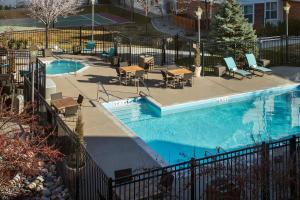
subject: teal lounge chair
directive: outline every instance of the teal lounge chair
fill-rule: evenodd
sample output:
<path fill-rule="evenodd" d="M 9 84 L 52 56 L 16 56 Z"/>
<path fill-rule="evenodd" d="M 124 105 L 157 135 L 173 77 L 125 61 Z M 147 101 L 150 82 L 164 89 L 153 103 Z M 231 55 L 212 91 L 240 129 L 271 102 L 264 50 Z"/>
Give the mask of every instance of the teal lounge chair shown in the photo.
<path fill-rule="evenodd" d="M 262 77 L 265 73 L 270 74 L 272 73 L 272 70 L 268 68 L 263 67 L 258 65 L 255 57 L 253 54 L 246 54 L 245 56 L 247 61 L 248 67 L 249 69 L 253 70 L 253 74 L 255 70 L 256 71 L 263 73 Z"/>
<path fill-rule="evenodd" d="M 226 57 L 228 58 L 224 58 L 224 60 L 226 64 L 227 68 L 229 72 L 229 74 L 230 76 L 232 72 L 232 74 L 233 78 L 235 74 L 237 74 L 243 77 L 242 78 L 246 77 L 251 78 L 252 78 L 252 74 L 244 70 L 238 69 L 234 60 L 232 57 Z"/>
<path fill-rule="evenodd" d="M 91 41 L 87 41 L 86 46 L 83 50 L 84 53 L 92 53 L 94 50 L 96 46 L 95 42 Z"/>
<path fill-rule="evenodd" d="M 110 49 L 106 52 L 101 53 L 100 56 L 105 59 L 108 60 L 113 57 L 115 53 L 115 49 L 113 48 L 108 48 Z"/>

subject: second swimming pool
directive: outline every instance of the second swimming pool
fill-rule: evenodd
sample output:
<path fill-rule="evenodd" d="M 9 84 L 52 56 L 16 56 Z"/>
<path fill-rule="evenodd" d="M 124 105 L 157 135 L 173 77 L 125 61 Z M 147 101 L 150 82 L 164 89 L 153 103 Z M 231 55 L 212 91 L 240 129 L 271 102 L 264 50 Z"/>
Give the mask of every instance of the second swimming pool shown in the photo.
<path fill-rule="evenodd" d="M 277 139 L 300 132 L 300 88 L 297 86 L 289 86 L 282 88 L 275 88 L 263 91 L 252 92 L 244 94 L 202 101 L 167 107 L 159 108 L 144 98 L 131 99 L 127 101 L 111 102 L 104 105 L 112 114 L 144 141 L 147 145 L 164 159 L 169 164 L 173 164 L 188 160 L 192 157 L 198 158 L 203 156 L 217 153 L 217 149 L 221 149 L 221 152 L 230 150 L 272 139 Z"/>

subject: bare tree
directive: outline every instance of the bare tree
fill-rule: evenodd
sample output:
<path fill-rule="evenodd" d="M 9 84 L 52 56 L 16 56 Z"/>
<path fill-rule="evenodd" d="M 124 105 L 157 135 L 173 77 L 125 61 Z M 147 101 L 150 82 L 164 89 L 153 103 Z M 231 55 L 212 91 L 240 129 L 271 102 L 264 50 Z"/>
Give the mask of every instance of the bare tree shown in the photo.
<path fill-rule="evenodd" d="M 148 16 L 149 13 L 152 8 L 153 7 L 158 6 L 160 4 L 160 0 L 137 0 L 137 4 L 141 6 L 145 14 L 145 16 Z"/>
<path fill-rule="evenodd" d="M 55 21 L 56 21 L 59 16 L 65 16 L 77 13 L 79 8 L 80 4 L 79 0 L 26 0 L 26 4 L 31 14 L 31 16 L 41 21 L 45 26 L 45 36 L 46 48 L 48 48 L 48 30 L 51 24 Z"/>

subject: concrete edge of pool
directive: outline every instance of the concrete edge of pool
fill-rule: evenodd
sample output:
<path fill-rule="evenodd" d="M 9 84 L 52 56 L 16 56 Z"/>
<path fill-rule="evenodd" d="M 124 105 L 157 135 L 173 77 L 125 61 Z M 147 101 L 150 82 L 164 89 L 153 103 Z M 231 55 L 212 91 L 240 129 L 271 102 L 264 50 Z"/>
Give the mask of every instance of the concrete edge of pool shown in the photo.
<path fill-rule="evenodd" d="M 153 160 L 157 162 L 158 165 L 162 167 L 167 166 L 168 166 L 168 163 L 157 153 L 150 147 L 138 136 L 131 130 L 121 121 L 117 118 L 102 104 L 96 101 L 93 103 L 102 111 L 103 111 L 106 116 L 110 119 L 118 126 L 135 142 L 147 153 L 151 156 Z M 139 98 L 141 97 L 136 97 Z"/>
<path fill-rule="evenodd" d="M 232 100 L 240 98 L 248 98 L 252 96 L 257 96 L 264 92 L 272 92 L 283 91 L 299 87 L 300 84 L 297 83 L 293 84 L 286 84 L 275 87 L 268 88 L 259 90 L 255 90 L 246 92 L 222 96 L 196 101 L 187 102 L 168 106 L 162 106 L 161 104 L 151 97 L 136 97 L 103 103 L 96 102 L 95 104 L 100 109 L 116 124 L 132 139 L 143 149 L 161 166 L 168 166 L 169 164 L 144 141 L 133 131 L 128 127 L 119 119 L 115 116 L 113 114 L 110 110 L 114 106 L 123 106 L 130 105 L 131 102 L 135 102 L 134 100 L 140 99 L 144 98 L 147 102 L 159 108 L 161 112 L 167 112 L 167 114 L 172 114 L 177 112 L 168 112 L 171 110 L 180 110 L 179 112 L 183 112 L 191 110 L 196 106 L 206 104 L 219 102 L 219 101 L 224 99 L 224 102 L 220 103 L 231 103 L 227 100 Z M 190 108 L 185 110 L 181 110 L 185 106 L 190 106 Z M 251 146 L 250 144 L 246 146 Z"/>

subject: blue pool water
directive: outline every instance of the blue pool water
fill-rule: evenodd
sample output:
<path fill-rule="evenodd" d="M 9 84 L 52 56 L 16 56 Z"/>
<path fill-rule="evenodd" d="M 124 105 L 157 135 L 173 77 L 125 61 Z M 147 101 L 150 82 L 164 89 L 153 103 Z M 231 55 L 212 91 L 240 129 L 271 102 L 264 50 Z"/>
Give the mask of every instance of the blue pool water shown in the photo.
<path fill-rule="evenodd" d="M 226 151 L 238 148 L 271 139 L 277 139 L 300 132 L 300 87 L 294 87 L 292 88 L 271 90 L 236 96 L 208 101 L 192 107 L 187 106 L 173 107 L 172 112 L 160 114 L 161 109 L 144 99 L 136 99 L 126 105 L 120 104 L 103 104 L 117 118 L 129 128 L 168 163 L 173 164 L 188 160 L 192 157 L 203 157 L 206 151 L 208 155 L 217 153 L 217 148 L 220 147 Z M 169 109 L 162 109 L 162 113 L 165 111 Z"/>
<path fill-rule="evenodd" d="M 52 62 L 48 64 L 47 63 L 46 70 L 46 74 L 51 75 L 57 75 L 62 74 L 73 73 L 83 68 L 85 65 L 80 62 L 76 61 L 66 60 L 56 60 Z"/>

